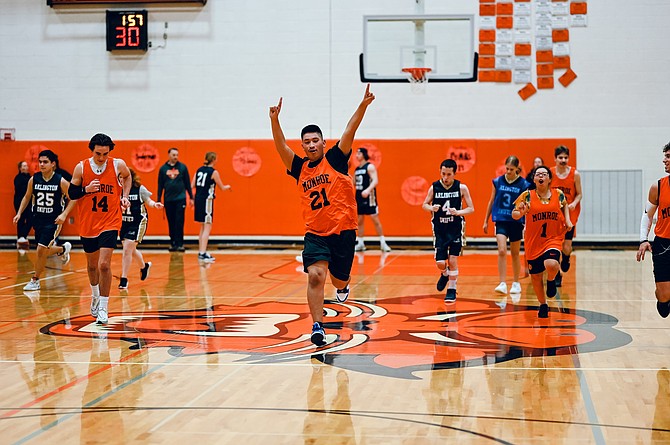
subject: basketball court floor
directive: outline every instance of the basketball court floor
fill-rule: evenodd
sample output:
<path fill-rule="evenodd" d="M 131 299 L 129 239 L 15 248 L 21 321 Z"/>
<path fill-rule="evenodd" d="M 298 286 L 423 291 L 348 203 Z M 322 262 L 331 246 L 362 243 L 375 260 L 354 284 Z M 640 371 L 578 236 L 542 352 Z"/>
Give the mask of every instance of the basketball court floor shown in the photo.
<path fill-rule="evenodd" d="M 394 251 L 385 255 L 373 249 L 356 255 L 351 297 L 344 305 L 334 301 L 334 290 L 330 285 L 325 320 L 328 344 L 318 350 L 309 341 L 310 323 L 305 294 L 306 278 L 294 251 L 217 251 L 215 264 L 200 265 L 193 250 L 184 254 L 145 250 L 145 259 L 154 262 L 148 280 L 140 282 L 138 269 L 131 270 L 129 290 L 120 292 L 114 279 L 108 326 L 97 326 L 89 313 L 90 293 L 82 251 L 74 251 L 69 265 L 50 258 L 40 292 L 25 293 L 21 290 L 32 274 L 35 250 L 22 255 L 15 251 L 0 251 L 0 443 L 64 443 L 377 444 L 670 444 L 670 319 L 661 319 L 655 309 L 651 260 L 637 264 L 634 251 L 578 250 L 546 320 L 537 318 L 537 302 L 528 277 L 521 280 L 523 291 L 519 297 L 494 294 L 497 283 L 496 252 L 467 250 L 460 261 L 457 303 L 446 305 L 435 287 L 437 275 L 431 251 Z M 113 270 L 118 277 L 121 254 L 114 255 Z"/>

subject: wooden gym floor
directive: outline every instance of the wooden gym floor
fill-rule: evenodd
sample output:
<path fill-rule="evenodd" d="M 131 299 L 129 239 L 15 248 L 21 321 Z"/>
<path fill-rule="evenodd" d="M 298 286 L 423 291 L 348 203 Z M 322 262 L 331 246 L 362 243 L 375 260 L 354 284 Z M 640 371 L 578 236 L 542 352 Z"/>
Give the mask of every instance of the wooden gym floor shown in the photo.
<path fill-rule="evenodd" d="M 137 267 L 133 267 L 128 291 L 118 291 L 116 277 L 110 301 L 110 325 L 100 328 L 89 314 L 90 293 L 82 251 L 74 251 L 69 265 L 50 258 L 40 292 L 24 293 L 21 289 L 31 277 L 35 250 L 22 255 L 15 251 L 0 251 L 0 443 L 125 443 L 364 444 L 670 444 L 670 319 L 660 319 L 655 309 L 651 260 L 638 265 L 633 251 L 577 251 L 547 320 L 537 319 L 537 302 L 528 278 L 523 279 L 520 299 L 494 294 L 497 279 L 496 252 L 467 251 L 459 263 L 458 302 L 446 306 L 435 287 L 437 276 L 431 251 L 397 251 L 382 255 L 375 250 L 356 255 L 351 298 L 342 305 L 330 300 L 326 304 L 327 346 L 316 350 L 309 341 L 310 323 L 305 298 L 305 277 L 293 251 L 218 251 L 216 264 L 201 266 L 193 250 L 183 254 L 146 250 L 144 256 L 154 263 L 147 281 L 140 282 Z M 121 254 L 114 255 L 113 270 L 118 277 Z"/>

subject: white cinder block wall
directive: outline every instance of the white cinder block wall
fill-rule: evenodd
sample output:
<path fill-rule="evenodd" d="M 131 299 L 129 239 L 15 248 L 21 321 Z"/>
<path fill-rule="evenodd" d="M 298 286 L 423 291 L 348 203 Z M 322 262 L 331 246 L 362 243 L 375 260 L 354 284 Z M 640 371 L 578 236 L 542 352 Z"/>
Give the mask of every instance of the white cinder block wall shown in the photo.
<path fill-rule="evenodd" d="M 362 49 L 362 16 L 366 14 L 414 14 L 415 0 L 210 0 L 206 6 L 149 7 L 150 20 L 149 33 L 155 47 L 163 43 L 164 22 L 168 22 L 166 47 L 152 49 L 142 56 L 113 55 L 105 51 L 105 6 L 51 9 L 44 0 L 0 0 L 0 127 L 16 127 L 18 140 L 85 140 L 95 131 L 106 131 L 116 139 L 231 138 L 270 138 L 267 110 L 281 96 L 285 97 L 282 121 L 289 137 L 297 137 L 300 127 L 309 121 L 319 123 L 328 137 L 338 137 L 365 89 L 358 76 L 358 56 Z M 541 91 L 524 103 L 516 94 L 518 86 L 510 84 L 432 84 L 425 96 L 412 95 L 408 84 L 372 84 L 377 98 L 358 134 L 364 138 L 475 138 L 576 137 L 578 144 L 578 163 L 581 169 L 642 169 L 645 187 L 662 174 L 660 147 L 670 140 L 670 26 L 670 0 L 588 0 L 588 27 L 570 29 L 571 63 L 579 77 L 567 90 L 557 83 L 554 91 Z M 478 0 L 425 0 L 425 14 L 478 13 Z"/>

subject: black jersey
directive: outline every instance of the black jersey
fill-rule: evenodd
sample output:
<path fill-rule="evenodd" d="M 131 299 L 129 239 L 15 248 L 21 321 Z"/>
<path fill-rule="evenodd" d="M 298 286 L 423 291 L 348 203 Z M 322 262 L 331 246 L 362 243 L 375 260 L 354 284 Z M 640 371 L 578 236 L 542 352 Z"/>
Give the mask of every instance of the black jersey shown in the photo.
<path fill-rule="evenodd" d="M 376 187 L 372 189 L 368 197 L 364 198 L 362 195 L 362 191 L 366 189 L 370 186 L 371 180 L 368 169 L 371 164 L 368 162 L 356 168 L 354 173 L 356 198 L 358 214 L 360 215 L 373 214 L 377 214 L 377 200 Z"/>
<path fill-rule="evenodd" d="M 432 205 L 440 205 L 441 209 L 433 213 L 432 222 L 434 232 L 444 233 L 447 232 L 460 233 L 462 230 L 463 217 L 448 214 L 446 209 L 450 208 L 461 209 L 462 199 L 460 188 L 460 181 L 455 180 L 450 188 L 446 189 L 440 180 L 432 183 L 433 191 L 433 196 Z"/>
<path fill-rule="evenodd" d="M 196 187 L 195 199 L 200 200 L 213 199 L 215 196 L 215 187 L 216 185 L 212 178 L 214 172 L 214 168 L 209 166 L 202 166 L 195 172 L 195 189 Z"/>
<path fill-rule="evenodd" d="M 48 181 L 44 179 L 42 173 L 40 172 L 33 175 L 32 206 L 33 217 L 36 224 L 42 223 L 49 224 L 53 224 L 55 220 L 64 210 L 64 197 L 61 187 L 61 175 L 54 173 Z"/>
<path fill-rule="evenodd" d="M 124 210 L 122 218 L 124 224 L 139 224 L 148 219 L 148 216 L 145 204 L 140 192 L 140 186 L 133 185 L 130 190 L 128 195 L 128 199 L 130 203 L 130 206 Z"/>

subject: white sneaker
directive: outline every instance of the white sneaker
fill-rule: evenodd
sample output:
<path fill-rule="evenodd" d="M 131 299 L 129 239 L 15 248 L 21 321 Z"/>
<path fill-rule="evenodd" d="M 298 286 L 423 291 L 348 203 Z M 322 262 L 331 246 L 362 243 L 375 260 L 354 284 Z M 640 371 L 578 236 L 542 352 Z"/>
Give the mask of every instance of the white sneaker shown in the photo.
<path fill-rule="evenodd" d="M 384 252 L 390 252 L 393 250 L 385 243 L 383 244 L 381 244 L 381 251 Z"/>
<path fill-rule="evenodd" d="M 295 259 L 297 262 L 302 263 L 303 261 L 302 255 L 300 254 L 301 255 L 296 255 Z"/>
<path fill-rule="evenodd" d="M 361 243 L 359 243 L 355 246 L 355 250 L 356 252 L 365 251 L 366 249 L 365 245 Z"/>
<path fill-rule="evenodd" d="M 336 292 L 336 298 L 338 302 L 343 303 L 347 300 L 350 292 L 349 286 L 348 285 L 343 289 L 337 289 Z"/>
<path fill-rule="evenodd" d="M 521 287 L 519 282 L 513 282 L 510 290 L 510 294 L 518 294 L 522 292 Z"/>
<path fill-rule="evenodd" d="M 99 324 L 107 324 L 108 320 L 108 315 L 107 308 L 99 307 L 97 311 L 97 318 L 96 322 Z"/>
<path fill-rule="evenodd" d="M 25 237 L 22 237 L 18 238 L 17 242 L 20 243 L 24 243 L 28 242 L 26 238 Z"/>
<path fill-rule="evenodd" d="M 92 298 L 90 308 L 90 312 L 93 317 L 97 317 L 99 309 L 100 297 L 92 296 Z"/>
<path fill-rule="evenodd" d="M 495 292 L 502 294 L 507 294 L 507 286 L 505 282 L 501 282 L 494 290 L 495 290 Z"/>
<path fill-rule="evenodd" d="M 519 302 L 521 298 L 521 293 L 510 293 L 510 296 L 513 303 L 515 304 L 519 303 Z"/>
<path fill-rule="evenodd" d="M 34 277 L 31 281 L 26 284 L 23 288 L 23 290 L 28 291 L 36 291 L 41 289 L 39 279 L 34 279 Z"/>
<path fill-rule="evenodd" d="M 64 252 L 61 255 L 61 260 L 63 264 L 67 264 L 70 260 L 70 253 L 72 246 L 70 242 L 65 242 L 62 247 L 64 248 Z"/>

